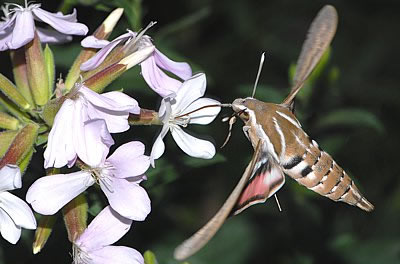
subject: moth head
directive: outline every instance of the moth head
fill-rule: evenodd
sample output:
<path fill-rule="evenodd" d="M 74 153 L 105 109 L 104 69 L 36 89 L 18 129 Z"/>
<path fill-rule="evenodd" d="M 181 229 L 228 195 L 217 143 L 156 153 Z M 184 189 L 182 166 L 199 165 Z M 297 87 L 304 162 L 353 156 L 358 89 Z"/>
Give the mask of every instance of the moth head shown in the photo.
<path fill-rule="evenodd" d="M 251 97 L 246 97 L 248 98 L 239 98 L 234 100 L 232 104 L 232 108 L 233 110 L 242 120 L 247 121 L 249 118 L 249 110 L 251 110 L 251 108 L 255 99 Z"/>

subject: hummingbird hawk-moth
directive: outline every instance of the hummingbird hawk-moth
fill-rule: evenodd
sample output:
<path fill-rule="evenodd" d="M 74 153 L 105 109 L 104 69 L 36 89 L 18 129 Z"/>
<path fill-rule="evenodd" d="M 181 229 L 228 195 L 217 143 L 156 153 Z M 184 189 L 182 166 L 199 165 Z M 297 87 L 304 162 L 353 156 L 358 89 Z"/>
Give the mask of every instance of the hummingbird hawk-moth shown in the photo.
<path fill-rule="evenodd" d="M 241 212 L 253 204 L 264 202 L 278 191 L 285 183 L 285 173 L 302 185 L 334 201 L 341 201 L 358 207 L 366 211 L 371 211 L 374 207 L 360 192 L 348 174 L 333 160 L 331 156 L 320 148 L 317 143 L 306 134 L 294 114 L 294 99 L 328 47 L 335 34 L 337 25 L 337 12 L 333 6 L 327 5 L 321 9 L 311 25 L 299 56 L 291 92 L 281 104 L 268 103 L 260 101 L 252 97 L 236 99 L 231 105 L 235 115 L 239 117 L 244 123 L 243 131 L 255 150 L 253 157 L 236 187 L 221 208 L 211 220 L 191 237 L 175 249 L 174 258 L 181 260 L 191 256 L 204 246 L 214 235 L 229 215 L 235 215 Z"/>

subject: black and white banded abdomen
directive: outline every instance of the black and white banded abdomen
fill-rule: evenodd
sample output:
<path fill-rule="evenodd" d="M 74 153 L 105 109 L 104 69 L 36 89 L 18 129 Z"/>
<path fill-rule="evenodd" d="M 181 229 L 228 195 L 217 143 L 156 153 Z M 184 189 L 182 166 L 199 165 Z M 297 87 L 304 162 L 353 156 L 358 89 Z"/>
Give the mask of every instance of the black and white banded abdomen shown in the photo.
<path fill-rule="evenodd" d="M 353 181 L 348 175 L 332 158 L 328 153 L 319 148 L 318 144 L 312 140 L 308 147 L 301 148 L 300 146 L 297 146 L 297 150 L 304 149 L 304 152 L 300 155 L 295 155 L 286 159 L 282 164 L 285 173 L 302 185 L 318 193 L 335 201 L 341 201 L 358 207 L 366 211 L 371 211 L 374 207 L 361 193 L 355 185 Z"/>

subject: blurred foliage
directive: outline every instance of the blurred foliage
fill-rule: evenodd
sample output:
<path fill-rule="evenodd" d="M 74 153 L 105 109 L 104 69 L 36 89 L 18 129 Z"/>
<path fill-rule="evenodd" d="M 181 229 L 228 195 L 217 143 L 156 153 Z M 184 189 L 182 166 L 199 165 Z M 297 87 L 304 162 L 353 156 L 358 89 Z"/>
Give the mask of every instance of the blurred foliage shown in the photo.
<path fill-rule="evenodd" d="M 288 178 L 286 184 L 278 194 L 284 212 L 279 212 L 273 200 L 252 207 L 236 217 L 230 218 L 212 241 L 196 255 L 188 259 L 189 264 L 212 263 L 297 263 L 301 264 L 322 263 L 400 263 L 400 183 L 396 167 L 400 145 L 398 119 L 400 112 L 400 91 L 398 87 L 398 48 L 399 2 L 393 1 L 323 1 L 204 0 L 149 1 L 131 0 L 106 1 L 96 0 L 73 0 L 69 1 L 43 1 L 43 7 L 48 10 L 69 12 L 75 6 L 78 10 L 78 18 L 93 30 L 116 5 L 125 7 L 125 15 L 110 38 L 118 36 L 128 28 L 140 29 L 151 21 L 159 22 L 149 32 L 159 49 L 173 59 L 190 62 L 195 72 L 206 72 L 208 81 L 207 96 L 228 102 L 251 94 L 261 52 L 266 51 L 267 56 L 256 95 L 259 100 L 278 103 L 285 98 L 289 90 L 290 77 L 308 27 L 318 10 L 325 4 L 332 4 L 338 9 L 339 25 L 329 54 L 299 95 L 296 104 L 296 113 L 305 131 L 349 173 L 369 200 L 377 207 L 370 214 L 342 203 L 335 203 L 304 188 Z M 137 222 L 125 237 L 116 244 L 132 246 L 145 253 L 146 263 L 178 263 L 172 256 L 175 247 L 205 223 L 220 207 L 240 177 L 252 154 L 252 148 L 242 132 L 240 121 L 235 124 L 230 142 L 218 154 L 213 160 L 205 161 L 187 157 L 175 144 L 170 136 L 166 136 L 166 152 L 155 168 L 147 172 L 148 180 L 143 183 L 152 198 L 152 212 L 144 222 Z M 71 247 L 62 221 L 58 220 L 45 248 L 36 256 L 31 255 L 32 232 L 24 230 L 22 240 L 14 247 L 1 239 L 0 263 L 71 263 Z M 140 77 L 140 71 L 137 66 L 111 85 L 110 89 L 123 89 L 139 101 L 143 108 L 158 109 L 159 100 Z M 64 76 L 79 50 L 79 39 L 75 38 L 73 45 L 51 46 L 57 68 L 56 77 Z M 212 137 L 217 147 L 221 146 L 228 131 L 228 125 L 219 121 L 222 117 L 231 115 L 231 110 L 224 109 L 220 118 L 207 127 L 193 126 L 188 129 L 200 135 Z M 148 153 L 160 127 L 135 127 L 115 138 L 116 142 L 127 142 L 134 139 L 145 143 Z M 42 149 L 37 149 L 24 180 L 23 196 L 31 183 L 43 173 Z M 88 196 L 92 217 L 100 210 L 105 200 L 103 194 L 94 192 Z M 1 66 L 0 72 L 12 78 L 8 54 L 4 51 L 0 54 Z"/>

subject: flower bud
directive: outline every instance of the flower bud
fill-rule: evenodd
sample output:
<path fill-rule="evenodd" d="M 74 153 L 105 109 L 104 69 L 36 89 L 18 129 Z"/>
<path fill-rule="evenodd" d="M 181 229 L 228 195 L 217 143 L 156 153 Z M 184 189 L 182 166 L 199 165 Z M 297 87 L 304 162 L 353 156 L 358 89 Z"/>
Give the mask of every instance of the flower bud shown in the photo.
<path fill-rule="evenodd" d="M 49 98 L 49 83 L 45 60 L 39 39 L 37 33 L 35 33 L 35 37 L 32 41 L 25 45 L 25 54 L 26 58 L 28 79 L 31 90 L 34 100 L 37 105 L 41 106 L 46 104 Z"/>
<path fill-rule="evenodd" d="M 34 109 L 35 105 L 31 92 L 27 75 L 27 68 L 25 56 L 25 52 L 23 48 L 19 48 L 21 49 L 14 50 L 10 50 L 10 55 L 13 68 L 14 81 L 19 91 L 29 103 Z"/>
<path fill-rule="evenodd" d="M 73 87 L 75 83 L 78 79 L 81 73 L 80 68 L 81 64 L 86 61 L 93 56 L 97 52 L 96 49 L 88 48 L 84 48 L 75 60 L 66 78 L 65 83 L 65 87 L 68 91 Z M 107 39 L 116 25 L 123 13 L 123 8 L 118 8 L 111 12 L 110 14 L 104 21 L 96 30 L 92 35 L 98 39 Z"/>
<path fill-rule="evenodd" d="M 2 112 L 0 112 L 0 128 L 14 130 L 18 129 L 19 125 L 19 120 L 11 116 L 6 113 Z"/>
<path fill-rule="evenodd" d="M 48 77 L 49 98 L 50 99 L 52 95 L 54 87 L 55 79 L 55 65 L 53 53 L 48 45 L 47 44 L 44 50 L 44 54 L 46 70 Z"/>
<path fill-rule="evenodd" d="M 27 110 L 31 108 L 31 106 L 21 93 L 19 92 L 17 88 L 10 80 L 0 73 L 0 89 L 3 93 L 5 95 L 21 109 L 23 110 Z"/>
<path fill-rule="evenodd" d="M 123 73 L 131 68 L 136 65 L 141 63 L 151 55 L 155 48 L 152 44 L 151 46 L 146 47 L 135 52 L 124 58 L 120 61 L 108 67 L 103 70 L 92 76 L 84 82 L 86 86 L 95 91 L 99 93 L 103 91 L 105 87 L 106 87 Z"/>
<path fill-rule="evenodd" d="M 20 129 L 5 153 L 2 157 L 0 161 L 0 169 L 7 164 L 20 164 L 24 159 L 31 151 L 36 139 L 38 133 L 39 125 L 32 123 L 28 123 L 21 129 Z"/>
<path fill-rule="evenodd" d="M 87 214 L 88 206 L 86 198 L 84 194 L 81 194 L 75 198 L 63 207 L 62 211 L 64 216 L 64 219 L 68 234 L 68 238 L 70 242 L 74 242 L 83 232 L 87 226 Z"/>
<path fill-rule="evenodd" d="M 40 219 L 38 225 L 37 229 L 36 229 L 34 241 L 32 246 L 33 250 L 33 254 L 38 254 L 41 250 L 45 245 L 48 239 L 52 232 L 55 221 L 57 217 L 57 215 L 42 215 Z"/>

